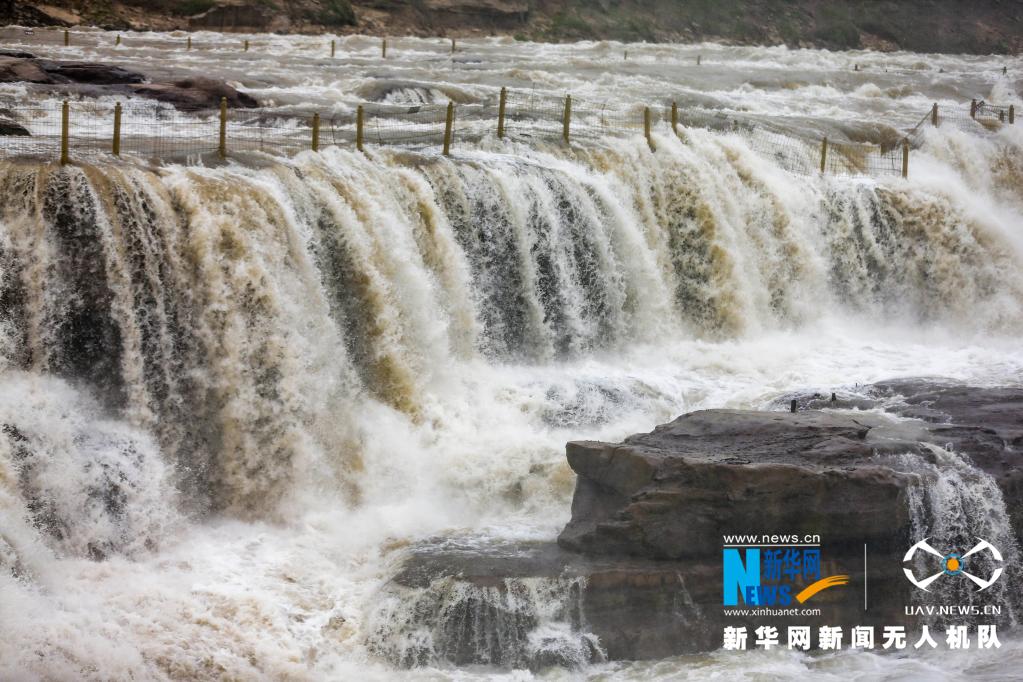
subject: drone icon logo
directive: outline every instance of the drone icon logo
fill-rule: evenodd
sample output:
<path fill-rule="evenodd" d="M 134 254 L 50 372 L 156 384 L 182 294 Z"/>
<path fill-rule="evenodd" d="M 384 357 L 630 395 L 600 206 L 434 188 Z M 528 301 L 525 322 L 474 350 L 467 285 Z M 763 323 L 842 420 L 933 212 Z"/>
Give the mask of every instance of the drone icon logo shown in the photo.
<path fill-rule="evenodd" d="M 982 538 L 978 538 L 979 542 L 971 549 L 963 554 L 953 552 L 943 554 L 932 547 L 925 538 L 915 544 L 909 549 L 904 558 L 904 563 L 910 561 L 918 550 L 932 554 L 940 559 L 942 564 L 942 570 L 934 574 L 920 580 L 916 578 L 910 568 L 903 568 L 906 577 L 917 587 L 927 592 L 931 584 L 944 575 L 963 576 L 978 585 L 978 592 L 987 589 L 999 579 L 1003 572 L 1003 567 L 997 567 L 987 580 L 967 572 L 964 568 L 968 558 L 981 552 L 988 551 L 995 561 L 1002 562 L 1003 558 L 998 549 Z"/>

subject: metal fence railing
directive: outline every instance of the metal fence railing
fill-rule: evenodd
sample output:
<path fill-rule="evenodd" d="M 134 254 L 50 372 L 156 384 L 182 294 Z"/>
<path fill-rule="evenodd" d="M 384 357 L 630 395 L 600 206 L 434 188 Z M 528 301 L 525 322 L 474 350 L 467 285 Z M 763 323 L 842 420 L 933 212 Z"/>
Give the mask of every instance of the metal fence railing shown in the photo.
<path fill-rule="evenodd" d="M 132 100 L 122 103 L 91 99 L 6 106 L 0 101 L 0 117 L 22 126 L 29 135 L 0 135 L 0 156 L 86 161 L 109 156 L 128 156 L 185 163 L 209 156 L 225 157 L 249 152 L 282 155 L 339 145 L 364 150 L 367 144 L 441 149 L 446 155 L 453 148 L 494 136 L 525 142 L 543 140 L 570 143 L 612 136 L 644 136 L 653 150 L 656 134 L 683 134 L 686 128 L 714 129 L 740 136 L 752 149 L 790 172 L 807 175 L 817 173 L 844 175 L 906 175 L 910 150 L 920 146 L 927 126 L 952 125 L 979 132 L 1015 123 L 1015 109 L 974 100 L 968 106 L 933 108 L 899 138 L 873 145 L 795 135 L 786 123 L 694 108 L 684 109 L 669 101 L 657 106 L 622 106 L 501 88 L 500 94 L 483 103 L 407 106 L 369 102 L 339 113 L 303 115 L 264 108 L 250 109 L 205 108 L 186 110 L 151 100 Z"/>

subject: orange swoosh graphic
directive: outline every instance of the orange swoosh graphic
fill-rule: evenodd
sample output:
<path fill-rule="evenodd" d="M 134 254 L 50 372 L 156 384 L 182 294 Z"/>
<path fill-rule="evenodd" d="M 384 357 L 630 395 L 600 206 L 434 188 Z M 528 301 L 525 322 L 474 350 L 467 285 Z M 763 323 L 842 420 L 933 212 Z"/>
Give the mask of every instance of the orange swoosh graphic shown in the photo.
<path fill-rule="evenodd" d="M 836 575 L 821 579 L 811 584 L 796 595 L 797 602 L 803 603 L 819 592 L 830 587 L 848 584 L 849 580 L 849 575 Z"/>

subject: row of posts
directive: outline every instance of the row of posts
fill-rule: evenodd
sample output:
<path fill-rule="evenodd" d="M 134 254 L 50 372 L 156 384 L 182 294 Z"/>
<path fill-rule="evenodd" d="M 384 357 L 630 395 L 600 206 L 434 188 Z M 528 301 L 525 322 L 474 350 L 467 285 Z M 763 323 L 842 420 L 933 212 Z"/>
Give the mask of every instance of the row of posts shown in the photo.
<path fill-rule="evenodd" d="M 62 104 L 61 123 L 60 163 L 65 166 L 69 161 L 69 102 L 65 99 Z M 221 98 L 219 112 L 218 156 L 223 159 L 227 157 L 227 135 L 228 107 L 226 98 Z M 453 133 L 455 107 L 453 102 L 449 102 L 446 111 L 443 144 L 443 155 L 450 155 Z M 112 141 L 112 154 L 120 157 L 121 139 L 122 105 L 117 102 L 114 109 L 114 123 Z M 562 119 L 562 139 L 565 144 L 570 144 L 572 105 L 571 94 L 565 97 Z M 504 139 L 506 130 L 505 124 L 507 103 L 507 89 L 502 86 L 499 99 L 497 129 L 497 138 Z M 356 111 L 356 147 L 360 152 L 364 151 L 365 135 L 365 114 L 363 106 L 359 105 Z M 645 107 L 643 114 L 644 135 L 651 151 L 656 150 L 651 132 L 652 120 L 650 107 Z M 316 113 L 312 116 L 311 137 L 311 150 L 319 151 L 320 115 Z M 909 143 L 907 138 L 902 139 L 902 177 L 908 177 Z M 821 143 L 820 162 L 820 173 L 826 172 L 829 147 L 828 140 L 825 136 Z M 671 104 L 670 122 L 673 133 L 678 134 L 678 109 L 676 101 Z M 938 104 L 932 105 L 931 124 L 938 126 Z M 1014 109 L 1009 107 L 1009 122 L 1014 122 Z"/>
<path fill-rule="evenodd" d="M 65 166 L 69 161 L 69 102 L 65 99 L 62 104 L 60 155 L 60 163 Z M 221 98 L 219 110 L 218 155 L 222 159 L 227 157 L 227 135 L 228 107 L 226 98 Z M 454 102 L 449 102 L 446 111 L 443 144 L 443 154 L 449 157 L 453 138 L 455 107 Z M 116 156 L 120 156 L 121 140 L 122 104 L 118 102 L 114 108 L 114 122 L 112 140 L 112 153 Z M 356 112 L 356 147 L 360 152 L 364 151 L 365 135 L 365 112 L 362 105 L 358 105 Z M 507 98 L 507 89 L 502 87 L 499 100 L 497 134 L 498 138 L 504 139 Z M 571 95 L 567 95 L 565 101 L 563 115 L 563 140 L 567 145 L 570 141 L 571 107 Z M 311 129 L 311 150 L 319 151 L 320 123 L 320 113 L 313 113 Z M 648 106 L 644 110 L 644 134 L 651 150 L 655 149 L 651 133 L 651 113 Z M 677 105 L 673 101 L 671 118 L 672 128 L 677 134 Z"/>
<path fill-rule="evenodd" d="M 381 54 L 382 58 L 387 58 L 388 42 L 386 38 L 382 38 L 381 45 Z M 64 46 L 70 46 L 70 31 L 66 29 L 63 32 Z M 455 38 L 450 38 L 450 50 L 451 54 L 455 53 L 457 49 L 457 43 Z M 336 40 L 331 40 L 330 47 L 330 52 L 332 59 L 336 54 Z M 191 51 L 192 47 L 192 40 L 191 36 L 187 36 L 186 49 Z M 246 38 L 243 42 L 243 51 L 249 51 L 250 41 Z M 118 33 L 115 38 L 115 46 L 121 45 L 121 37 Z"/>

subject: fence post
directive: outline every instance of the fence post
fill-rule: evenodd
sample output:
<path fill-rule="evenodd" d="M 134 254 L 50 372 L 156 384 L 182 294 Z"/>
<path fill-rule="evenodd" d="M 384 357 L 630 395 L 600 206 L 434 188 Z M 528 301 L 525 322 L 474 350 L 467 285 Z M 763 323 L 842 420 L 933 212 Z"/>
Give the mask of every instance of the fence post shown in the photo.
<path fill-rule="evenodd" d="M 336 53 L 336 40 L 331 39 L 331 58 L 334 58 Z"/>
<path fill-rule="evenodd" d="M 68 100 L 64 100 L 62 105 L 61 124 L 60 165 L 65 165 L 69 163 L 69 104 Z"/>
<path fill-rule="evenodd" d="M 443 155 L 447 156 L 449 155 L 451 142 L 454 116 L 454 106 L 453 102 L 449 101 L 446 114 L 443 148 Z"/>
<path fill-rule="evenodd" d="M 314 113 L 312 121 L 312 138 L 311 147 L 313 151 L 318 151 L 319 147 L 320 119 L 319 113 Z"/>
<path fill-rule="evenodd" d="M 822 141 L 821 152 L 820 167 L 820 171 L 823 175 L 826 171 L 826 162 L 828 147 L 828 143 L 826 135 Z"/>
<path fill-rule="evenodd" d="M 701 55 L 697 55 L 696 61 L 696 65 L 699 66 L 701 65 Z"/>
<path fill-rule="evenodd" d="M 932 125 L 936 127 L 938 124 L 938 103 L 933 103 L 932 108 L 931 119 Z"/>
<path fill-rule="evenodd" d="M 651 152 L 655 151 L 655 147 L 651 135 L 651 113 L 649 107 L 644 107 L 644 134 Z"/>
<path fill-rule="evenodd" d="M 362 105 L 358 105 L 356 115 L 356 147 L 359 152 L 363 152 L 364 128 L 364 110 Z"/>
<path fill-rule="evenodd" d="M 678 113 L 677 102 L 673 101 L 671 109 L 671 125 L 673 133 L 677 135 Z"/>
<path fill-rule="evenodd" d="M 120 137 L 122 114 L 122 106 L 120 102 L 116 102 L 114 110 L 114 124 L 112 144 L 112 153 L 116 156 L 120 156 Z"/>
<path fill-rule="evenodd" d="M 570 94 L 566 96 L 563 117 L 563 139 L 564 143 L 568 144 L 570 140 L 571 103 L 571 96 Z"/>
<path fill-rule="evenodd" d="M 976 117 L 977 107 L 977 103 L 976 99 L 971 100 L 970 117 L 975 120 Z"/>
<path fill-rule="evenodd" d="M 121 36 L 119 35 L 117 35 L 115 39 L 115 46 L 119 46 L 121 43 Z"/>
<path fill-rule="evenodd" d="M 249 49 L 249 41 L 247 38 L 244 42 L 244 50 L 246 53 Z"/>
<path fill-rule="evenodd" d="M 507 91 L 506 87 L 502 87 L 500 93 L 498 115 L 497 137 L 502 140 L 504 136 L 504 129 L 507 95 Z"/>
<path fill-rule="evenodd" d="M 191 36 L 187 36 L 187 48 L 186 48 L 189 52 L 192 48 L 192 40 Z"/>
<path fill-rule="evenodd" d="M 226 159 L 227 152 L 226 143 L 227 111 L 227 101 L 226 97 L 222 97 L 220 103 L 219 139 L 218 154 L 221 159 Z"/>
<path fill-rule="evenodd" d="M 64 46 L 69 46 L 70 44 L 70 37 L 69 30 L 65 29 L 64 32 Z"/>
<path fill-rule="evenodd" d="M 383 37 L 382 42 L 382 58 L 386 58 L 387 56 L 387 39 Z"/>
<path fill-rule="evenodd" d="M 902 164 L 902 177 L 907 179 L 908 175 L 909 149 L 909 144 L 908 139 L 904 138 L 902 148 L 903 153 Z"/>
<path fill-rule="evenodd" d="M 451 42 L 451 52 L 453 55 L 456 51 L 456 39 L 452 37 Z"/>
<path fill-rule="evenodd" d="M 999 121 L 1004 123 L 1005 121 L 1005 112 L 1004 110 L 999 112 Z"/>
<path fill-rule="evenodd" d="M 1014 124 L 1015 114 L 1014 109 L 1014 105 L 1010 105 L 1009 108 L 1008 120 L 1009 124 Z"/>

